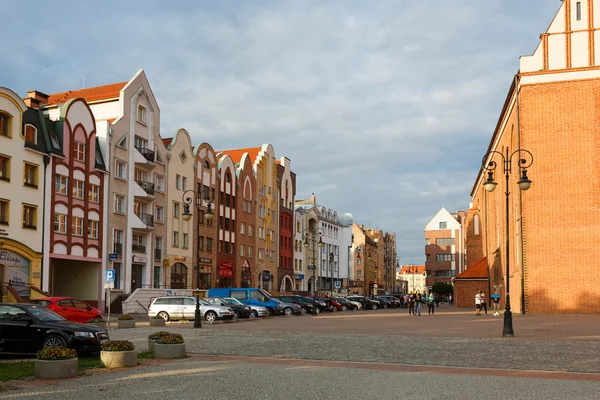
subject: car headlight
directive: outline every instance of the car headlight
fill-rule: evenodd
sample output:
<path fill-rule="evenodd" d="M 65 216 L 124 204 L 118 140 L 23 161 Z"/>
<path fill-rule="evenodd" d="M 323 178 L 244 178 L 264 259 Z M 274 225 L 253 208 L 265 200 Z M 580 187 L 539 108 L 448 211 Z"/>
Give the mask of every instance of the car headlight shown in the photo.
<path fill-rule="evenodd" d="M 93 333 L 89 332 L 74 332 L 74 335 L 77 337 L 81 337 L 92 338 L 94 337 Z"/>
<path fill-rule="evenodd" d="M 246 312 L 247 311 L 250 311 L 252 309 L 249 307 L 245 307 Z"/>

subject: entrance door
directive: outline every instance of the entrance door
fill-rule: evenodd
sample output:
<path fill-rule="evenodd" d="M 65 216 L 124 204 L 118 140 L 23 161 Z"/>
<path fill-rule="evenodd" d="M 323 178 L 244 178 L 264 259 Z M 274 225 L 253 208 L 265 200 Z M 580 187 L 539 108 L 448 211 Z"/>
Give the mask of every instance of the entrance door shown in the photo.
<path fill-rule="evenodd" d="M 131 291 L 135 290 L 137 288 L 141 288 L 142 286 L 143 273 L 144 265 L 137 264 L 133 264 L 132 266 L 131 283 Z"/>

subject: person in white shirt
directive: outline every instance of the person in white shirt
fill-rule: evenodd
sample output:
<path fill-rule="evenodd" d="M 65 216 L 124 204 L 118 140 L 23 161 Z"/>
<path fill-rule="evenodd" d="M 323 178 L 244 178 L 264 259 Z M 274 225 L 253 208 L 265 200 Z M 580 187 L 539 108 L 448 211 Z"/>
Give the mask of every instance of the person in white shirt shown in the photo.
<path fill-rule="evenodd" d="M 476 313 L 476 315 L 480 315 L 481 309 L 481 291 L 478 291 L 475 297 Z"/>

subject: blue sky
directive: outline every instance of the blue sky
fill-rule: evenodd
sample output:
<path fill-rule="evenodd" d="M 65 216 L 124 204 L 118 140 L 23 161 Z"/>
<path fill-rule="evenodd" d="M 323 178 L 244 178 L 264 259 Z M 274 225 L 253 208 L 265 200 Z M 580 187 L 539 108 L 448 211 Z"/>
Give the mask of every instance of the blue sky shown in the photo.
<path fill-rule="evenodd" d="M 28 89 L 51 93 L 129 80 L 139 68 L 145 70 L 161 110 L 161 136 L 170 137 L 180 128 L 187 128 L 195 144 L 205 141 L 217 149 L 250 147 L 272 142 L 277 156 L 288 156 L 297 175 L 297 199 L 308 198 L 313 191 L 319 203 L 354 215 L 356 222 L 396 233 L 401 264 L 424 263 L 424 227 L 442 206 L 452 212 L 469 208 L 469 195 L 510 84 L 519 67 L 519 56 L 531 54 L 561 4 L 558 0 L 330 1 L 106 1 L 98 2 L 66 1 L 55 2 L 3 1 L 4 15 L 15 15 L 1 24 L 3 62 L 0 66 L 0 83 L 24 97 Z"/>

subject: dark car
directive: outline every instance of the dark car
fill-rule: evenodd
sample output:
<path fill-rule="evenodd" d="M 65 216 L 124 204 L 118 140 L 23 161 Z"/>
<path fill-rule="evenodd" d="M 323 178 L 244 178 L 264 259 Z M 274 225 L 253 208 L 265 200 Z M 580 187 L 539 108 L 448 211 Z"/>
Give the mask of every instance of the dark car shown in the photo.
<path fill-rule="evenodd" d="M 402 300 L 399 298 L 395 296 L 389 295 L 385 295 L 387 296 L 381 296 L 383 297 L 390 300 L 392 302 L 392 306 L 393 308 L 397 308 L 402 307 Z"/>
<path fill-rule="evenodd" d="M 319 313 L 327 311 L 327 306 L 325 302 L 324 301 L 320 301 L 316 298 L 315 297 L 314 302 L 312 297 L 303 297 L 303 299 L 304 299 L 312 304 L 313 303 L 317 305 L 317 313 Z"/>
<path fill-rule="evenodd" d="M 219 297 L 209 297 L 204 299 L 205 300 L 212 304 L 224 306 L 230 308 L 234 313 L 234 319 L 243 318 L 253 318 L 256 316 L 252 312 L 251 307 L 246 305 L 235 303 L 231 300 L 224 299 Z"/>
<path fill-rule="evenodd" d="M 275 298 L 284 302 L 297 304 L 303 308 L 304 312 L 302 313 L 312 313 L 313 308 L 313 304 L 300 296 L 288 295 L 280 295 L 278 296 L 272 296 Z"/>
<path fill-rule="evenodd" d="M 334 300 L 338 302 L 341 306 L 342 311 L 354 310 L 358 309 L 358 305 L 354 304 L 345 298 L 342 297 L 334 298 Z"/>
<path fill-rule="evenodd" d="M 378 301 L 382 304 L 382 308 L 391 308 L 395 306 L 392 303 L 391 299 L 381 296 L 374 296 L 370 299 Z"/>
<path fill-rule="evenodd" d="M 363 297 L 365 296 L 353 295 L 355 296 L 348 296 L 347 299 L 349 300 L 358 302 L 362 304 L 367 309 L 377 310 L 378 308 L 382 308 L 382 306 L 378 301 L 367 298 Z"/>
<path fill-rule="evenodd" d="M 0 303 L 0 353 L 18 353 L 33 354 L 41 349 L 54 347 L 73 348 L 79 353 L 100 351 L 100 345 L 104 342 L 109 340 L 108 331 L 93 325 L 85 324 L 69 321 L 52 311 L 40 305 L 21 303 L 17 304 L 9 303 Z"/>

